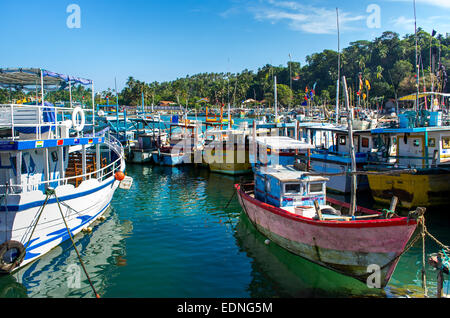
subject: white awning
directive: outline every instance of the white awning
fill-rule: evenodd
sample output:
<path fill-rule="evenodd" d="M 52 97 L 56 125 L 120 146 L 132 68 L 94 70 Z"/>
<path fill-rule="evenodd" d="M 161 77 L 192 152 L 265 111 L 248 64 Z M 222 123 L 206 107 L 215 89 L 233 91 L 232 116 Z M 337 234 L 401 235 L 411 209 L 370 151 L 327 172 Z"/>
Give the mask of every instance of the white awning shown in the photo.
<path fill-rule="evenodd" d="M 303 150 L 312 149 L 315 147 L 308 143 L 291 138 L 283 136 L 260 136 L 255 138 L 257 144 L 273 150 Z M 251 142 L 254 138 L 250 138 Z"/>

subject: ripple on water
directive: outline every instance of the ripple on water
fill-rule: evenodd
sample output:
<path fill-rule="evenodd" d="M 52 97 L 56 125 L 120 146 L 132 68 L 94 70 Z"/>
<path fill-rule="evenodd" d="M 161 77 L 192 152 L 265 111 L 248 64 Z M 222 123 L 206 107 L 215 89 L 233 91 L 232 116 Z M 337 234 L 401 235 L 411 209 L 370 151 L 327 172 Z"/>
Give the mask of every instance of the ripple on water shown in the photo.
<path fill-rule="evenodd" d="M 421 245 L 415 246 L 401 258 L 390 284 L 384 291 L 374 291 L 363 284 L 302 259 L 273 244 L 266 245 L 264 236 L 257 232 L 242 211 L 235 195 L 232 200 L 236 178 L 210 173 L 206 169 L 153 167 L 129 165 L 126 172 L 134 178 L 133 186 L 129 191 L 117 190 L 105 221 L 97 224 L 90 235 L 81 234 L 76 237 L 77 245 L 96 288 L 102 297 L 350 297 L 354 296 L 399 297 L 412 297 L 421 295 L 420 283 Z M 68 283 L 71 278 L 70 266 L 78 265 L 78 259 L 69 242 L 65 242 L 37 261 L 11 276 L 0 278 L 0 296 L 9 297 L 92 297 L 92 292 L 82 272 L 79 287 L 71 288 Z M 448 216 L 427 211 L 428 229 L 446 242 L 450 241 L 448 230 Z M 429 286 L 435 287 L 435 273 L 428 271 Z M 437 251 L 437 246 L 427 245 L 429 253 Z"/>

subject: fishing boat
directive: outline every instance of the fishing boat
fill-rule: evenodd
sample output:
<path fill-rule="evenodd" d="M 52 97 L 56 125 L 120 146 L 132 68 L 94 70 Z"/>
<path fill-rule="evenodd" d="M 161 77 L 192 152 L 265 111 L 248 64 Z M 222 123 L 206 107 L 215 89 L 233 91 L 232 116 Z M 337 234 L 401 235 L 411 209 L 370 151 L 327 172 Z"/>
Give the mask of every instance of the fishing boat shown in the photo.
<path fill-rule="evenodd" d="M 109 206 L 114 193 L 124 176 L 125 165 L 123 147 L 117 140 L 108 133 L 95 133 L 95 108 L 73 107 L 72 100 L 69 107 L 56 107 L 45 101 L 46 91 L 68 88 L 71 96 L 71 85 L 92 85 L 92 101 L 95 95 L 93 81 L 51 72 L 43 69 L 25 68 L 0 69 L 0 85 L 9 89 L 26 90 L 40 95 L 33 104 L 27 105 L 8 104 L 0 105 L 0 158 L 1 162 L 0 185 L 1 200 L 0 233 L 0 272 L 10 273 L 32 262 L 45 254 L 55 247 L 86 228 L 106 211 Z M 91 134 L 84 133 L 85 128 L 90 128 Z"/>
<path fill-rule="evenodd" d="M 366 283 L 372 272 L 368 268 L 374 264 L 378 266 L 380 277 L 380 288 L 387 285 L 394 271 L 400 256 L 417 227 L 418 222 L 411 213 L 408 218 L 394 215 L 390 218 L 381 213 L 357 206 L 355 215 L 346 215 L 351 205 L 326 197 L 326 178 L 297 170 L 292 166 L 260 167 L 256 172 L 254 182 L 249 184 L 235 184 L 240 203 L 245 213 L 257 229 L 273 242 L 295 254 L 323 266 Z"/>
<path fill-rule="evenodd" d="M 167 133 L 163 132 L 161 128 L 161 121 L 155 121 L 154 118 L 148 118 L 140 116 L 129 120 L 133 123 L 133 130 L 134 134 L 137 138 L 136 142 L 128 143 L 125 149 L 127 162 L 139 164 L 149 163 L 153 161 L 152 154 L 155 151 L 162 145 L 166 143 L 167 139 Z"/>
<path fill-rule="evenodd" d="M 250 131 L 248 130 L 238 130 L 228 129 L 226 130 L 211 130 L 206 132 L 206 143 L 203 152 L 204 161 L 209 167 L 210 171 L 218 173 L 233 175 L 247 174 L 252 172 L 252 166 L 249 157 L 249 143 L 248 138 Z M 208 137 L 212 137 L 212 139 L 208 139 Z"/>
<path fill-rule="evenodd" d="M 262 164 L 267 166 L 274 165 L 294 165 L 298 160 L 300 153 L 304 153 L 308 154 L 313 147 L 311 144 L 288 137 L 284 136 L 266 136 L 263 135 L 259 136 L 253 136 L 250 140 L 254 148 L 250 156 L 252 167 L 254 171 Z M 306 162 L 305 169 L 311 164 Z"/>
<path fill-rule="evenodd" d="M 152 152 L 153 162 L 158 165 L 175 167 L 176 166 L 192 163 L 193 156 L 197 149 L 202 147 L 203 143 L 203 139 L 201 135 L 201 127 L 198 122 L 190 120 L 186 118 L 180 121 L 178 115 L 173 115 L 169 127 L 167 140 L 165 144 L 160 143 L 158 149 Z"/>
<path fill-rule="evenodd" d="M 257 166 L 255 165 L 261 162 L 267 165 L 275 164 L 286 165 L 290 165 L 294 164 L 297 155 L 311 148 L 302 140 L 298 140 L 299 122 L 285 123 L 266 122 L 260 123 L 253 121 L 253 134 L 251 140 L 258 148 L 253 150 L 250 156 L 253 170 Z"/>
<path fill-rule="evenodd" d="M 394 196 L 399 197 L 399 207 L 410 208 L 414 206 L 442 206 L 448 204 L 448 198 L 450 194 L 450 147 L 450 126 L 442 126 L 441 112 L 407 112 L 400 115 L 399 128 L 379 128 L 371 131 L 374 141 L 370 159 L 365 168 L 370 171 L 379 171 L 409 169 L 416 171 L 394 175 L 375 174 L 367 176 L 373 198 L 378 202 L 386 203 Z"/>
<path fill-rule="evenodd" d="M 149 163 L 153 161 L 152 153 L 158 149 L 158 146 L 166 141 L 167 133 L 158 134 L 160 133 L 157 131 L 151 131 L 149 132 L 143 132 L 137 134 L 137 141 L 134 145 L 130 147 L 127 153 L 127 162 L 140 164 Z"/>
<path fill-rule="evenodd" d="M 311 170 L 320 173 L 337 173 L 350 170 L 351 162 L 348 131 L 347 127 L 330 124 L 314 123 L 299 123 L 300 139 L 305 140 L 313 145 L 314 149 L 311 150 L 309 158 L 305 152 L 299 154 L 303 157 L 303 161 L 309 160 Z M 357 169 L 361 170 L 368 162 L 368 158 L 373 145 L 371 130 L 353 130 L 354 143 L 356 146 L 356 151 L 355 155 L 356 159 Z M 350 193 L 351 185 L 351 177 L 347 175 L 332 176 L 327 184 L 329 190 L 340 193 Z M 366 190 L 369 188 L 367 176 L 360 174 L 357 178 L 357 186 L 359 191 Z"/>

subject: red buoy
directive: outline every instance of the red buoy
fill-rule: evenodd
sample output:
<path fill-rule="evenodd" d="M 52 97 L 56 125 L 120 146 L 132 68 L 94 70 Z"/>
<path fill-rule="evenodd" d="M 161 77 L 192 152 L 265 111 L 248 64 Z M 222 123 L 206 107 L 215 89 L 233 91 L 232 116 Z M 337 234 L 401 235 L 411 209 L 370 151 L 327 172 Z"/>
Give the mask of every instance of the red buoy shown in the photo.
<path fill-rule="evenodd" d="M 119 181 L 120 181 L 124 180 L 125 176 L 123 172 L 121 171 L 119 171 L 115 173 L 115 179 Z"/>

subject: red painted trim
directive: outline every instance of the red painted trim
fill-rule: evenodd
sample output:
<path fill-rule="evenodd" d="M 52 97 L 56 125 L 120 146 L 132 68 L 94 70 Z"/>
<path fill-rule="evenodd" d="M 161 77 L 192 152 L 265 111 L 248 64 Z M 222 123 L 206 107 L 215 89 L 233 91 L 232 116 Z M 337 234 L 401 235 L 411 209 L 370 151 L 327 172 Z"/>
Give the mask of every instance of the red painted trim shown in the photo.
<path fill-rule="evenodd" d="M 294 157 L 295 155 L 295 153 L 283 152 L 277 153 L 279 156 L 290 157 Z"/>
<path fill-rule="evenodd" d="M 270 195 L 270 194 L 263 191 L 259 189 L 256 189 L 257 192 L 264 194 L 275 200 L 279 201 L 280 199 L 280 198 Z"/>
<path fill-rule="evenodd" d="M 379 227 L 412 225 L 417 224 L 417 221 L 412 219 L 408 221 L 408 217 L 400 217 L 392 219 L 380 220 L 363 220 L 341 221 L 325 221 L 315 220 L 290 213 L 284 210 L 268 204 L 264 203 L 249 196 L 243 191 L 240 188 L 240 184 L 235 184 L 236 190 L 241 198 L 246 200 L 257 206 L 277 215 L 290 219 L 297 222 L 307 223 L 307 224 L 325 227 L 352 228 L 364 228 Z M 344 206 L 346 203 L 336 200 L 332 200 Z M 374 214 L 379 213 L 368 209 L 364 210 L 370 211 Z M 358 207 L 358 209 L 363 209 L 365 208 Z"/>

